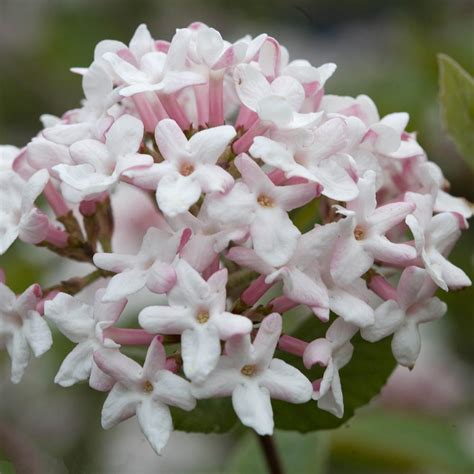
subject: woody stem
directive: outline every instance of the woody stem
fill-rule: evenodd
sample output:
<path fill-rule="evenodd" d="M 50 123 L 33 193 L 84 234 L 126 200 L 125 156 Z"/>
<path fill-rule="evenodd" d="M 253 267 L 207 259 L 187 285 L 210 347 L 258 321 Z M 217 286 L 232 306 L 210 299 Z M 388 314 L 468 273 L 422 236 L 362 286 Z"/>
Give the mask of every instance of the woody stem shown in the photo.
<path fill-rule="evenodd" d="M 272 436 L 259 436 L 258 437 L 262 451 L 265 457 L 268 469 L 269 474 L 284 474 L 283 468 Z"/>

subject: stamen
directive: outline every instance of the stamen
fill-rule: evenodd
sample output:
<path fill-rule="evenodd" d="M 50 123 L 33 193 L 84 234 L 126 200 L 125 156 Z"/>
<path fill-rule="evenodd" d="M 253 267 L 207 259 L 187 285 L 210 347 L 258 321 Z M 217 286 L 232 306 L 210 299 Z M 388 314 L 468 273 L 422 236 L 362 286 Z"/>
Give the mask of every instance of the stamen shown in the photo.
<path fill-rule="evenodd" d="M 250 376 L 249 377 L 255 374 L 256 370 L 256 366 L 254 365 L 250 365 L 244 365 L 241 370 L 241 373 L 246 376 Z"/>
<path fill-rule="evenodd" d="M 143 389 L 146 393 L 150 393 L 153 392 L 154 388 L 153 384 L 148 380 L 146 380 L 143 385 Z"/>
<path fill-rule="evenodd" d="M 188 176 L 194 172 L 194 167 L 190 164 L 182 164 L 180 168 L 180 173 L 184 176 Z"/>
<path fill-rule="evenodd" d="M 209 313 L 206 311 L 200 311 L 197 315 L 196 320 L 201 324 L 205 324 L 209 319 Z"/>
<path fill-rule="evenodd" d="M 356 240 L 360 240 L 364 239 L 365 235 L 364 229 L 361 226 L 357 225 L 354 230 L 354 235 Z"/>
<path fill-rule="evenodd" d="M 257 202 L 263 207 L 273 207 L 274 204 L 272 199 L 269 197 L 265 195 L 261 195 L 257 198 Z"/>

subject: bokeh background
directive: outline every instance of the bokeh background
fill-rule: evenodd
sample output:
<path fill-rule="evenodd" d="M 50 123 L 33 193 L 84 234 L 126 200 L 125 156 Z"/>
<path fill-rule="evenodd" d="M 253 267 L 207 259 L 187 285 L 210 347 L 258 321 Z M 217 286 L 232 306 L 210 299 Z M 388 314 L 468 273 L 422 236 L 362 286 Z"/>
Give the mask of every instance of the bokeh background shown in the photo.
<path fill-rule="evenodd" d="M 308 58 L 315 66 L 328 61 L 337 62 L 339 68 L 325 89 L 330 93 L 345 95 L 369 94 L 375 101 L 381 114 L 407 110 L 411 117 L 409 129 L 418 131 L 419 140 L 434 161 L 442 167 L 454 193 L 474 201 L 474 176 L 442 128 L 437 97 L 438 89 L 437 52 L 445 52 L 472 74 L 474 70 L 474 1 L 468 0 L 247 0 L 0 0 L 0 143 L 22 146 L 40 129 L 39 117 L 43 112 L 58 115 L 77 106 L 82 96 L 79 77 L 69 72 L 69 67 L 89 65 L 96 42 L 106 38 L 128 41 L 139 23 L 146 22 L 155 38 L 170 39 L 176 29 L 198 19 L 218 29 L 226 39 L 234 40 L 246 34 L 270 33 L 289 48 L 292 58 Z M 424 330 L 424 344 L 418 365 L 412 372 L 398 368 L 378 400 L 362 410 L 345 426 L 333 432 L 304 435 L 280 432 L 275 435 L 289 473 L 471 473 L 474 444 L 474 291 L 470 289 L 440 297 L 449 303 L 449 315 Z M 10 385 L 8 359 L 0 354 L 0 474 L 14 472 L 1 453 L 10 443 L 23 445 L 16 471 L 28 473 L 229 473 L 266 472 L 253 435 L 243 431 L 221 436 L 175 434 L 163 457 L 156 457 L 132 419 L 107 433 L 100 429 L 100 410 L 104 397 L 83 386 L 63 390 L 51 382 L 61 361 L 70 346 L 58 336 L 54 349 L 30 366 L 21 386 Z M 18 243 L 0 262 L 7 273 L 9 286 L 18 292 L 35 281 L 49 283 L 66 271 L 45 251 L 34 253 Z M 473 230 L 464 234 L 451 258 L 474 279 Z"/>

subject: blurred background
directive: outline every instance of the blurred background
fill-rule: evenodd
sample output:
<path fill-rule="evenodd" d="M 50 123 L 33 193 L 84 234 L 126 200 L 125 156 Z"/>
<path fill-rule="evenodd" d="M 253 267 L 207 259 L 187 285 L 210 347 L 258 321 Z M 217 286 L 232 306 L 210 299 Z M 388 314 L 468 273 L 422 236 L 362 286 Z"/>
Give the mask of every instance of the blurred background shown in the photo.
<path fill-rule="evenodd" d="M 378 106 L 380 114 L 407 110 L 411 117 L 408 131 L 418 131 L 419 140 L 431 159 L 441 165 L 453 193 L 474 201 L 474 177 L 441 127 L 437 94 L 438 89 L 437 52 L 448 53 L 470 73 L 474 73 L 474 1 L 468 0 L 245 0 L 232 1 L 209 0 L 0 0 L 0 143 L 24 146 L 40 129 L 39 116 L 43 113 L 58 115 L 77 106 L 82 96 L 79 77 L 69 72 L 69 67 L 90 65 L 95 44 L 102 39 L 118 39 L 128 43 L 138 23 L 146 22 L 154 38 L 171 39 L 175 28 L 200 20 L 218 29 L 227 40 L 234 40 L 246 34 L 270 33 L 289 49 L 292 58 L 306 58 L 316 65 L 330 61 L 338 64 L 338 69 L 325 88 L 327 92 L 344 95 L 370 94 Z M 379 399 L 360 411 L 348 424 L 335 431 L 308 435 L 280 432 L 275 435 L 289 473 L 471 473 L 474 448 L 474 294 L 473 288 L 453 294 L 438 294 L 449 304 L 449 315 L 425 329 L 423 350 L 415 370 L 397 369 Z M 222 435 L 188 435 L 176 432 L 162 457 L 155 456 L 133 419 L 106 433 L 100 427 L 100 411 L 104 397 L 84 385 L 65 389 L 51 383 L 58 366 L 71 347 L 65 339 L 57 336 L 53 350 L 31 364 L 20 387 L 9 383 L 9 360 L 0 353 L 0 474 L 15 472 L 2 455 L 3 448 L 13 441 L 24 447 L 18 472 L 75 473 L 262 473 L 266 471 L 253 434 L 244 432 Z M 6 270 L 9 287 L 19 292 L 37 280 L 48 283 L 54 278 L 44 270 L 57 264 L 45 251 L 33 254 L 25 246 L 17 245 L 0 259 L 0 266 Z M 474 279 L 473 230 L 464 233 L 451 259 Z"/>

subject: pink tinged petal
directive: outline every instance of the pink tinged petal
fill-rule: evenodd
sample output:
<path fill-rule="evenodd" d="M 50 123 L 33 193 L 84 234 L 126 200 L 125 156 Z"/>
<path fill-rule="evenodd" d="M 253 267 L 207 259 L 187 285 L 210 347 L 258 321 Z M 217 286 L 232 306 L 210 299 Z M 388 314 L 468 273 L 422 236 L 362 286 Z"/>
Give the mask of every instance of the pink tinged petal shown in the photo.
<path fill-rule="evenodd" d="M 147 439 L 153 449 L 157 454 L 161 454 L 162 450 L 167 443 L 172 430 L 173 430 L 173 424 L 169 408 L 164 404 L 147 397 L 137 406 L 136 413 L 141 430 Z"/>
<path fill-rule="evenodd" d="M 156 199 L 161 210 L 168 216 L 173 217 L 189 210 L 192 205 L 197 202 L 201 194 L 201 186 L 198 181 L 191 176 L 183 176 L 177 173 L 174 174 L 169 174 L 163 177 L 158 184 L 156 192 Z"/>
<path fill-rule="evenodd" d="M 260 369 L 266 369 L 269 365 L 273 357 L 282 329 L 282 317 L 277 313 L 272 313 L 263 320 L 258 331 L 253 344 L 256 363 Z"/>
<path fill-rule="evenodd" d="M 109 282 L 105 293 L 103 297 L 103 302 L 110 302 L 117 301 L 135 293 L 142 289 L 145 285 L 146 282 L 147 272 L 138 270 L 128 270 L 113 276 Z"/>
<path fill-rule="evenodd" d="M 420 300 L 422 290 L 429 278 L 425 270 L 411 265 L 404 270 L 401 276 L 396 290 L 397 298 L 401 308 L 405 309 L 405 310 Z M 435 290 L 435 287 L 433 287 L 433 294 Z"/>
<path fill-rule="evenodd" d="M 340 288 L 336 288 L 329 291 L 329 306 L 331 310 L 348 322 L 356 325 L 361 328 L 366 327 L 374 323 L 374 311 L 368 304 L 361 299 Z"/>
<path fill-rule="evenodd" d="M 182 307 L 158 306 L 151 306 L 143 309 L 139 314 L 139 324 L 148 332 L 156 334 L 180 334 L 187 329 L 193 327 L 193 322 L 194 312 L 188 308 Z"/>
<path fill-rule="evenodd" d="M 418 307 L 413 311 L 410 311 L 409 317 L 414 319 L 418 324 L 438 320 L 446 313 L 447 309 L 447 305 L 438 298 L 434 297 L 429 299 Z"/>
<path fill-rule="evenodd" d="M 463 270 L 453 264 L 438 252 L 432 250 L 429 254 L 429 261 L 425 260 L 426 269 L 437 285 L 448 292 L 448 288 L 452 290 L 459 289 L 471 286 L 471 281 L 470 279 Z"/>
<path fill-rule="evenodd" d="M 286 173 L 291 172 L 294 168 L 298 166 L 295 161 L 292 153 L 286 149 L 284 145 L 277 142 L 266 137 L 260 136 L 254 138 L 253 143 L 249 150 L 249 152 L 253 157 L 262 159 L 267 164 L 282 170 Z"/>
<path fill-rule="evenodd" d="M 296 302 L 307 305 L 315 311 L 319 308 L 328 308 L 329 300 L 326 286 L 324 284 L 320 278 L 312 277 L 309 276 L 297 268 L 289 268 L 282 271 L 284 286 L 283 291 L 286 296 Z M 328 315 L 322 320 L 327 320 Z M 317 315 L 321 317 L 321 312 Z"/>
<path fill-rule="evenodd" d="M 86 99 L 94 101 L 103 101 L 112 91 L 113 87 L 113 83 L 112 79 L 105 69 L 97 62 L 93 62 L 82 79 L 82 85 Z M 69 145 L 78 140 L 76 139 L 67 143 Z M 84 124 L 76 124 L 80 126 Z"/>
<path fill-rule="evenodd" d="M 116 349 L 103 349 L 94 352 L 93 359 L 98 367 L 117 382 L 130 390 L 137 390 L 143 380 L 143 369 L 137 362 L 122 354 Z"/>
<path fill-rule="evenodd" d="M 262 121 L 274 123 L 277 127 L 284 127 L 292 121 L 294 112 L 286 98 L 275 95 L 269 95 L 258 102 L 256 110 L 259 117 Z"/>
<path fill-rule="evenodd" d="M 176 406 L 184 410 L 189 411 L 195 408 L 196 404 L 196 400 L 191 393 L 191 386 L 189 382 L 181 377 L 172 373 L 168 370 L 159 370 L 153 379 L 154 387 L 152 398 L 167 405 Z"/>
<path fill-rule="evenodd" d="M 47 170 L 43 169 L 34 174 L 28 181 L 26 185 L 23 190 L 21 204 L 21 211 L 24 213 L 30 211 L 39 195 L 42 193 L 47 184 L 49 180 L 49 174 Z"/>
<path fill-rule="evenodd" d="M 137 259 L 136 255 L 127 255 L 111 253 L 96 253 L 93 258 L 94 264 L 100 268 L 106 270 L 114 272 L 123 272 L 124 270 L 131 269 L 135 266 Z"/>
<path fill-rule="evenodd" d="M 160 371 L 164 369 L 166 361 L 166 353 L 163 345 L 160 341 L 159 337 L 155 337 L 152 341 L 148 349 L 145 361 L 143 367 L 143 377 L 147 379 L 152 379 L 158 371 Z"/>
<path fill-rule="evenodd" d="M 274 425 L 273 414 L 269 392 L 267 388 L 258 386 L 258 383 L 248 383 L 238 385 L 232 393 L 232 401 L 235 413 L 236 413 L 243 425 L 253 428 L 259 435 L 269 435 L 273 434 Z"/>
<path fill-rule="evenodd" d="M 217 365 L 221 351 L 220 339 L 216 328 L 207 323 L 205 327 L 201 328 L 187 329 L 182 333 L 181 340 L 181 349 L 183 361 L 183 367 L 186 377 L 197 383 L 202 383 Z"/>
<path fill-rule="evenodd" d="M 200 184 L 202 191 L 206 193 L 217 192 L 226 192 L 231 188 L 234 182 L 234 178 L 226 171 L 218 166 L 207 164 L 199 166 L 193 174 L 193 176 Z"/>
<path fill-rule="evenodd" d="M 394 333 L 402 325 L 405 318 L 405 312 L 400 307 L 397 302 L 393 300 L 389 300 L 380 305 L 375 311 L 375 321 L 373 325 L 361 329 L 361 334 L 364 339 L 370 342 L 376 342 Z"/>
<path fill-rule="evenodd" d="M 347 208 L 355 212 L 359 221 L 367 222 L 368 218 L 373 214 L 376 208 L 375 183 L 376 175 L 374 171 L 370 170 L 365 172 L 364 176 L 360 178 L 357 184 L 359 189 L 359 194 L 356 199 L 348 203 Z"/>
<path fill-rule="evenodd" d="M 100 369 L 94 361 L 92 363 L 91 373 L 89 379 L 89 386 L 95 390 L 105 392 L 109 392 L 115 384 L 115 380 Z"/>
<path fill-rule="evenodd" d="M 96 140 L 88 139 L 74 143 L 70 148 L 71 155 L 76 165 L 90 165 L 96 172 L 105 172 L 108 163 L 110 163 L 110 156 L 107 147 L 103 143 Z M 70 166 L 63 166 L 54 168 L 60 173 L 64 170 L 70 169 Z"/>
<path fill-rule="evenodd" d="M 228 259 L 242 266 L 249 268 L 258 272 L 264 275 L 268 275 L 274 272 L 275 268 L 268 264 L 261 258 L 256 254 L 254 250 L 244 247 L 232 247 L 228 252 L 226 256 Z"/>
<path fill-rule="evenodd" d="M 83 381 L 88 379 L 91 373 L 92 363 L 93 362 L 94 342 L 88 339 L 87 341 L 81 342 L 68 354 L 62 363 L 57 374 L 56 374 L 54 382 L 64 387 L 68 387 L 73 385 L 78 382 Z"/>
<path fill-rule="evenodd" d="M 314 180 L 323 186 L 322 194 L 332 199 L 343 201 L 349 201 L 355 198 L 358 194 L 358 187 L 349 173 L 343 166 L 332 160 L 325 160 L 317 167 L 309 167 L 309 174 L 305 173 L 301 174 L 300 168 L 288 174 L 288 177 L 295 176 L 300 176 Z"/>
<path fill-rule="evenodd" d="M 71 164 L 72 162 L 68 149 L 66 146 L 54 143 L 40 137 L 35 139 L 27 146 L 28 154 L 28 161 L 31 166 L 36 169 L 50 169 L 54 166 L 60 164 Z"/>
<path fill-rule="evenodd" d="M 0 284 L 0 310 L 4 310 L 6 312 L 14 311 L 13 310 L 16 304 L 17 299 L 15 293 L 9 288 L 5 285 L 4 281 L 4 273 L 2 269 L 3 278 Z"/>
<path fill-rule="evenodd" d="M 318 187 L 313 183 L 308 183 L 306 184 L 300 184 L 285 186 L 280 186 L 276 188 L 276 197 L 279 204 L 284 210 L 288 212 L 296 208 L 301 207 L 312 200 L 317 195 Z"/>
<path fill-rule="evenodd" d="M 211 164 L 215 164 L 220 156 L 225 151 L 231 140 L 237 135 L 233 126 L 225 125 L 204 130 L 197 133 L 192 136 L 189 141 L 189 148 L 191 151 L 194 163 Z"/>
<path fill-rule="evenodd" d="M 28 311 L 34 309 L 42 297 L 42 293 L 41 288 L 38 284 L 33 284 L 25 290 L 22 294 L 17 297 L 15 295 L 15 301 L 14 305 L 18 313 L 24 317 L 28 316 L 27 315 Z"/>
<path fill-rule="evenodd" d="M 48 230 L 50 226 L 49 220 L 46 214 L 35 208 L 22 216 L 18 228 L 18 237 L 24 242 L 32 244 L 36 244 L 48 238 Z"/>
<path fill-rule="evenodd" d="M 437 212 L 455 212 L 461 215 L 467 219 L 472 218 L 473 209 L 472 205 L 465 199 L 461 197 L 455 197 L 439 189 L 434 207 Z"/>
<path fill-rule="evenodd" d="M 127 61 L 126 61 L 114 53 L 108 52 L 103 55 L 103 57 L 112 67 L 115 73 L 123 80 L 125 84 L 139 84 L 148 83 L 148 75 L 138 69 L 133 65 Z"/>
<path fill-rule="evenodd" d="M 103 299 L 105 292 L 103 288 L 97 291 L 95 296 L 94 303 L 94 319 L 99 322 L 102 321 L 115 323 L 119 318 L 125 307 L 127 303 L 127 300 L 123 298 L 119 300 L 112 302 L 104 302 Z"/>
<path fill-rule="evenodd" d="M 272 93 L 286 98 L 294 111 L 298 112 L 302 105 L 305 97 L 304 87 L 295 79 L 289 76 L 278 76 L 271 84 L 271 89 Z"/>
<path fill-rule="evenodd" d="M 40 316 L 38 312 L 29 310 L 23 324 L 23 332 L 28 342 L 34 353 L 35 357 L 39 357 L 50 349 L 52 345 L 52 337 L 51 332 L 45 320 Z"/>
<path fill-rule="evenodd" d="M 168 70 L 165 75 L 160 85 L 162 86 L 162 90 L 164 94 L 173 94 L 180 91 L 186 87 L 193 85 L 198 85 L 207 83 L 205 77 L 200 74 L 194 72 L 188 71 L 174 71 Z"/>
<path fill-rule="evenodd" d="M 156 293 L 161 294 L 167 293 L 175 284 L 177 280 L 176 272 L 170 264 L 164 263 L 157 261 L 152 266 L 149 270 L 146 277 L 146 285 L 149 290 Z"/>
<path fill-rule="evenodd" d="M 283 361 L 278 359 L 273 359 L 270 364 L 269 369 L 264 372 L 260 379 L 260 383 L 268 389 L 271 397 L 277 399 L 297 404 L 305 403 L 311 399 L 313 390 L 312 384 L 299 370 Z"/>
<path fill-rule="evenodd" d="M 429 225 L 427 231 L 429 235 L 429 242 L 443 255 L 447 255 L 451 250 L 461 234 L 461 232 L 458 219 L 454 213 L 442 213 L 434 216 Z"/>
<path fill-rule="evenodd" d="M 155 130 L 155 138 L 160 152 L 166 160 L 176 164 L 179 164 L 182 160 L 190 157 L 188 142 L 184 134 L 181 129 L 175 121 L 170 119 L 165 119 L 160 121 Z"/>
<path fill-rule="evenodd" d="M 341 232 L 336 242 L 330 268 L 331 274 L 336 283 L 344 284 L 349 283 L 364 274 L 371 266 L 374 260 L 373 256 L 365 250 L 360 243 L 354 238 L 355 220 L 350 216 L 339 221 Z"/>
<path fill-rule="evenodd" d="M 342 389 L 340 381 L 340 377 L 337 369 L 334 373 L 330 389 L 323 395 L 319 397 L 318 402 L 318 408 L 328 412 L 339 418 L 343 417 L 344 410 Z"/>
<path fill-rule="evenodd" d="M 28 364 L 30 356 L 30 353 L 27 341 L 23 333 L 19 331 L 15 331 L 11 337 L 6 340 L 6 348 L 11 360 L 11 382 L 15 384 L 19 383 L 21 380 Z"/>
<path fill-rule="evenodd" d="M 332 355 L 332 346 L 331 342 L 324 338 L 320 338 L 315 340 L 308 344 L 303 354 L 303 363 L 307 369 L 311 368 L 313 365 L 317 364 L 324 367 L 328 365 Z"/>
<path fill-rule="evenodd" d="M 211 297 L 211 290 L 208 283 L 203 279 L 201 275 L 184 260 L 180 260 L 176 266 L 176 270 L 178 277 L 178 283 L 169 294 L 169 303 L 173 306 L 180 306 L 180 305 L 192 307 L 198 306 Z"/>
<path fill-rule="evenodd" d="M 257 209 L 256 216 L 250 227 L 250 232 L 256 254 L 269 264 L 276 267 L 283 265 L 287 262 L 295 251 L 300 233 L 296 226 L 292 223 L 287 213 L 279 208 Z"/>
<path fill-rule="evenodd" d="M 115 156 L 137 153 L 142 141 L 144 132 L 144 127 L 142 122 L 136 118 L 130 115 L 123 115 L 115 122 L 106 134 L 106 145 L 109 151 Z"/>
<path fill-rule="evenodd" d="M 64 293 L 60 293 L 51 301 L 45 301 L 45 316 L 47 320 L 52 322 L 67 338 L 76 343 L 83 341 L 89 337 L 95 325 L 93 317 L 93 310 L 91 306 L 82 303 L 75 299 L 71 296 Z"/>
<path fill-rule="evenodd" d="M 146 25 L 141 23 L 137 28 L 129 44 L 129 48 L 137 59 L 144 55 L 144 54 L 148 53 L 154 49 L 154 41 Z"/>
<path fill-rule="evenodd" d="M 239 371 L 234 366 L 233 360 L 226 356 L 222 356 L 219 361 L 217 366 L 209 375 L 202 384 L 197 384 L 193 382 L 191 386 L 191 394 L 198 399 L 202 399 L 216 397 L 223 397 L 230 396 L 239 381 Z"/>
<path fill-rule="evenodd" d="M 217 254 L 214 248 L 215 240 L 213 236 L 197 234 L 198 235 L 193 235 L 180 252 L 180 257 L 189 263 L 195 269 L 200 272 L 204 271 L 213 261 Z"/>
<path fill-rule="evenodd" d="M 414 320 L 407 319 L 403 325 L 396 331 L 392 340 L 392 351 L 395 358 L 400 365 L 410 368 L 412 368 L 414 365 L 421 349 L 421 341 L 418 326 Z"/>
<path fill-rule="evenodd" d="M 103 428 L 108 429 L 125 420 L 135 415 L 137 405 L 140 403 L 141 399 L 137 393 L 131 392 L 125 387 L 119 384 L 115 384 L 111 390 L 103 406 L 101 422 Z"/>
<path fill-rule="evenodd" d="M 236 336 L 231 338 L 226 342 L 225 347 L 225 354 L 231 358 L 232 362 L 238 370 L 244 365 L 255 361 L 255 356 L 253 347 L 251 342 L 250 335 L 246 335 L 244 336 Z"/>
<path fill-rule="evenodd" d="M 251 110 L 256 111 L 258 102 L 271 93 L 271 89 L 270 85 L 261 72 L 256 67 L 249 65 L 238 65 L 234 71 L 234 81 L 236 85 L 237 94 L 242 102 Z"/>
<path fill-rule="evenodd" d="M 377 209 L 369 216 L 368 221 L 372 231 L 378 234 L 384 234 L 396 225 L 402 222 L 408 214 L 414 211 L 415 207 L 414 203 L 402 202 L 395 203 L 389 204 L 380 207 Z"/>
<path fill-rule="evenodd" d="M 220 339 L 225 341 L 234 336 L 249 334 L 252 330 L 253 326 L 251 321 L 246 317 L 225 312 L 216 317 L 213 323 L 217 328 L 219 337 Z"/>
<path fill-rule="evenodd" d="M 394 243 L 390 241 L 384 236 L 375 236 L 363 241 L 363 248 L 376 259 L 384 262 L 398 265 L 402 265 L 412 261 L 416 258 L 416 249 L 410 245 L 399 243 Z"/>

